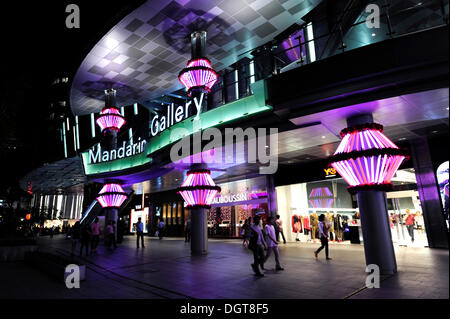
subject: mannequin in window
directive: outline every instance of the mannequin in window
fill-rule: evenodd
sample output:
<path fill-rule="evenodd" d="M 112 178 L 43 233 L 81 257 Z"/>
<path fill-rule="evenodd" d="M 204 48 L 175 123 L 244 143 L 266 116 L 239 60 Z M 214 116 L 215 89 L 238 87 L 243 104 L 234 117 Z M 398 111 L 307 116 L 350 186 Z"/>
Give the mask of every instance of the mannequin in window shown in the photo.
<path fill-rule="evenodd" d="M 326 216 L 326 219 L 329 227 L 328 231 L 329 235 L 329 239 L 335 241 L 336 241 L 336 235 L 334 227 L 334 216 L 329 211 Z"/>
<path fill-rule="evenodd" d="M 318 230 L 318 226 L 319 222 L 318 221 L 318 216 L 315 212 L 310 215 L 311 234 L 311 236 L 315 244 L 316 240 L 316 238 L 318 238 L 317 234 Z"/>

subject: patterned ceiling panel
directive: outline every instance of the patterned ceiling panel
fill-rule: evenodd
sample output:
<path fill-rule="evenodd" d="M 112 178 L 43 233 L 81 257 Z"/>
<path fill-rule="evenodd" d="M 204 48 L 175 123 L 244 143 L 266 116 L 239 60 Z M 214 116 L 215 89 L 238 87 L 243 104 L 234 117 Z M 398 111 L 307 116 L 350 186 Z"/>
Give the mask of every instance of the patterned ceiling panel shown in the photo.
<path fill-rule="evenodd" d="M 82 63 L 74 78 L 71 93 L 71 105 L 73 113 L 79 115 L 100 111 L 103 105 L 103 90 L 110 87 L 116 88 L 120 105 L 142 102 L 182 88 L 177 77 L 180 70 L 185 67 L 190 57 L 190 45 L 189 36 L 193 31 L 202 30 L 207 31 L 207 54 L 216 70 L 220 70 L 242 58 L 241 54 L 265 43 L 296 22 L 302 22 L 301 18 L 321 1 L 319 0 L 149 0 L 126 17 L 113 28 L 97 43 Z"/>

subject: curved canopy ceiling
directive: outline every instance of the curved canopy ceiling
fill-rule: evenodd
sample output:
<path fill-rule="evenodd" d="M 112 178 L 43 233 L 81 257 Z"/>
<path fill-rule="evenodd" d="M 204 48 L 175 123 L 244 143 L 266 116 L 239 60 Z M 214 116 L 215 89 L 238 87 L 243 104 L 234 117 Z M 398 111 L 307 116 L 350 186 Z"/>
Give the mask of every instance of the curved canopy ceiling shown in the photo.
<path fill-rule="evenodd" d="M 216 70 L 220 70 L 242 58 L 242 54 L 266 43 L 296 22 L 301 23 L 300 19 L 320 2 L 320 0 L 149 0 L 123 19 L 98 42 L 83 61 L 74 78 L 71 91 L 71 106 L 74 114 L 79 115 L 100 111 L 104 104 L 103 90 L 112 87 L 117 89 L 117 99 L 119 106 L 140 102 L 145 105 L 145 101 L 182 88 L 177 77 L 180 70 L 185 67 L 190 57 L 190 48 L 189 35 L 194 31 L 203 30 L 207 31 L 207 54 Z"/>

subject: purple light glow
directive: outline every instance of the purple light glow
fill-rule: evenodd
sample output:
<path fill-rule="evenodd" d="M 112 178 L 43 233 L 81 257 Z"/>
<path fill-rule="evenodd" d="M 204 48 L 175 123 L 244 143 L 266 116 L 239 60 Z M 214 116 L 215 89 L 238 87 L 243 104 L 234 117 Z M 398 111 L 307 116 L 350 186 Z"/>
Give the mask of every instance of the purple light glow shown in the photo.
<path fill-rule="evenodd" d="M 179 188 L 178 192 L 183 198 L 187 204 L 187 207 L 191 207 L 198 206 L 206 208 L 210 207 L 213 201 L 215 196 L 220 192 L 220 187 L 216 186 L 215 182 L 212 179 L 208 170 L 201 170 L 197 171 L 188 171 L 186 179 Z"/>
<path fill-rule="evenodd" d="M 122 115 L 121 115 L 119 110 L 116 108 L 110 107 L 108 107 L 103 109 L 100 116 L 97 120 L 96 122 L 100 127 L 103 132 L 106 129 L 110 129 L 119 131 L 120 129 L 126 122 Z"/>
<path fill-rule="evenodd" d="M 188 91 L 188 95 L 191 96 L 193 90 L 199 90 L 205 93 L 211 93 L 211 88 L 216 82 L 218 78 L 218 74 L 213 69 L 209 60 L 205 58 L 189 60 L 187 67 L 181 71 L 178 78 L 181 83 L 186 87 Z"/>
<path fill-rule="evenodd" d="M 390 184 L 392 178 L 406 157 L 407 156 L 388 153 L 391 150 L 400 150 L 397 146 L 379 130 L 367 128 L 346 133 L 333 156 L 337 155 L 375 150 L 382 150 L 377 154 L 367 156 L 361 155 L 353 157 L 349 154 L 349 158 L 336 161 L 331 164 L 346 181 L 352 187 L 365 185 L 369 186 L 374 185 L 383 185 Z"/>
<path fill-rule="evenodd" d="M 334 201 L 334 199 L 332 198 L 321 198 L 317 199 L 310 199 L 309 202 L 313 208 L 331 208 Z"/>
<path fill-rule="evenodd" d="M 329 197 L 333 197 L 333 193 L 330 191 L 328 187 L 321 187 L 317 188 L 313 188 L 309 196 L 309 198 L 318 198 Z"/>
<path fill-rule="evenodd" d="M 119 184 L 105 184 L 99 193 L 99 196 L 96 198 L 103 208 L 112 207 L 120 207 L 126 199 L 127 195 Z"/>

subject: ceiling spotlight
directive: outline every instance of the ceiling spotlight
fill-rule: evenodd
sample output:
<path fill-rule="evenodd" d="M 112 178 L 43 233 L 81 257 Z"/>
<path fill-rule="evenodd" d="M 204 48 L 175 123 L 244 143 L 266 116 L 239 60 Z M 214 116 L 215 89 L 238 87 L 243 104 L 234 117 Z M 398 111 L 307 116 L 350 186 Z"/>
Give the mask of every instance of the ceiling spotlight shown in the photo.
<path fill-rule="evenodd" d="M 325 139 L 327 137 L 325 136 L 321 136 L 322 139 Z"/>
<path fill-rule="evenodd" d="M 371 34 L 373 38 L 374 37 L 377 35 L 374 33 Z"/>

